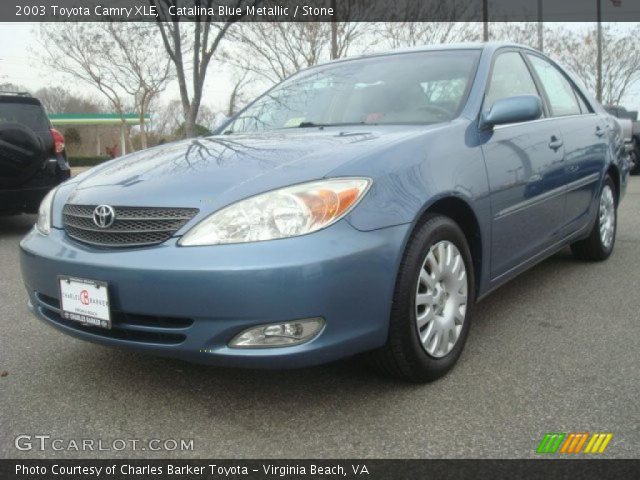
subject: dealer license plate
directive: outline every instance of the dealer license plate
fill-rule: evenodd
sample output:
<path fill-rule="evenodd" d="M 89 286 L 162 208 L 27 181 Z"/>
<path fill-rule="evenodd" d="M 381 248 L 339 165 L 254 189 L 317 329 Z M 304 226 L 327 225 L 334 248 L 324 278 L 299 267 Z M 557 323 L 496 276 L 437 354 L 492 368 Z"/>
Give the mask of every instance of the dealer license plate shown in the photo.
<path fill-rule="evenodd" d="M 62 317 L 66 319 L 79 322 L 86 325 L 109 329 L 111 328 L 111 319 L 107 283 L 99 281 L 60 276 L 58 277 L 60 294 L 61 312 Z"/>

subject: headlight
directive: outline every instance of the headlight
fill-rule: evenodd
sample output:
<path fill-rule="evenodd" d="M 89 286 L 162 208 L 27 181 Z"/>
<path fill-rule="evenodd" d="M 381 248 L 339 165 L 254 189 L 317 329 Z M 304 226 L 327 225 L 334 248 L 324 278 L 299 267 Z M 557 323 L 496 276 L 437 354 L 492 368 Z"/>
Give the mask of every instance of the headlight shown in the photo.
<path fill-rule="evenodd" d="M 38 212 L 38 217 L 36 225 L 37 228 L 42 234 L 47 235 L 49 234 L 51 229 L 52 213 L 52 208 L 53 200 L 58 188 L 56 187 L 50 191 L 43 199 L 40 205 Z"/>
<path fill-rule="evenodd" d="M 367 191 L 371 183 L 371 179 L 350 177 L 325 180 L 296 185 L 254 196 L 231 205 L 207 217 L 184 235 L 179 244 L 183 246 L 210 245 L 262 241 L 303 235 L 327 227 L 346 215 L 361 199 Z"/>

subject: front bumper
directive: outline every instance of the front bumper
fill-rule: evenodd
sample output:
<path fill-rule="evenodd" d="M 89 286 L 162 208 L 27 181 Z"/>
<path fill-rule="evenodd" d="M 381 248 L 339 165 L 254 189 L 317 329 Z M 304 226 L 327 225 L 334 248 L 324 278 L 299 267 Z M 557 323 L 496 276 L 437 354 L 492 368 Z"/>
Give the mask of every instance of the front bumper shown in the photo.
<path fill-rule="evenodd" d="M 66 333 L 86 340 L 209 364 L 273 368 L 299 367 L 324 363 L 381 346 L 385 344 L 396 273 L 410 225 L 404 225 L 368 232 L 358 231 L 343 220 L 329 228 L 306 236 L 258 243 L 204 247 L 177 247 L 177 237 L 157 247 L 120 250 L 102 250 L 76 243 L 55 227 L 47 237 L 33 230 L 21 241 L 21 267 L 32 310 L 40 319 Z M 108 282 L 113 321 L 113 330 L 102 330 L 62 319 L 58 309 L 58 274 Z M 323 316 L 326 324 L 321 334 L 310 342 L 298 346 L 254 349 L 231 349 L 226 345 L 238 333 L 252 325 Z"/>

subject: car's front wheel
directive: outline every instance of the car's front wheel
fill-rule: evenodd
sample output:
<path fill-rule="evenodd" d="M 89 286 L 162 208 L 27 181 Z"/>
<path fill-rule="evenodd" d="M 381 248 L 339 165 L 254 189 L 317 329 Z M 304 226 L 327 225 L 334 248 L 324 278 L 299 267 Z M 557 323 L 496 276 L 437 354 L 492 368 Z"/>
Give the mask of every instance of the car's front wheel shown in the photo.
<path fill-rule="evenodd" d="M 599 261 L 605 260 L 611 255 L 615 243 L 617 227 L 617 216 L 616 193 L 615 185 L 611 177 L 607 175 L 600 194 L 597 217 L 592 230 L 588 238 L 574 243 L 570 246 L 575 257 L 582 260 Z"/>
<path fill-rule="evenodd" d="M 454 365 L 460 356 L 469 330 L 471 313 L 475 297 L 475 288 L 473 266 L 469 247 L 464 233 L 454 221 L 442 215 L 429 215 L 413 234 L 405 251 L 396 282 L 387 345 L 371 354 L 374 365 L 384 372 L 393 376 L 417 382 L 432 381 L 446 374 Z"/>

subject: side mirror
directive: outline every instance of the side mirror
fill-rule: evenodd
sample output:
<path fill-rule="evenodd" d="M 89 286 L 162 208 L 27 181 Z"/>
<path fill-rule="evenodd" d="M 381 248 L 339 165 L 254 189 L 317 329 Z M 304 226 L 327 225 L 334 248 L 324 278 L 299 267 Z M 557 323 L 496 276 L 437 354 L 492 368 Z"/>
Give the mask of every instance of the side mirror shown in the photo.
<path fill-rule="evenodd" d="M 542 103 L 539 97 L 535 95 L 523 95 L 509 97 L 497 100 L 489 111 L 482 114 L 481 123 L 481 128 L 490 128 L 497 125 L 524 122 L 539 119 L 542 115 Z"/>

